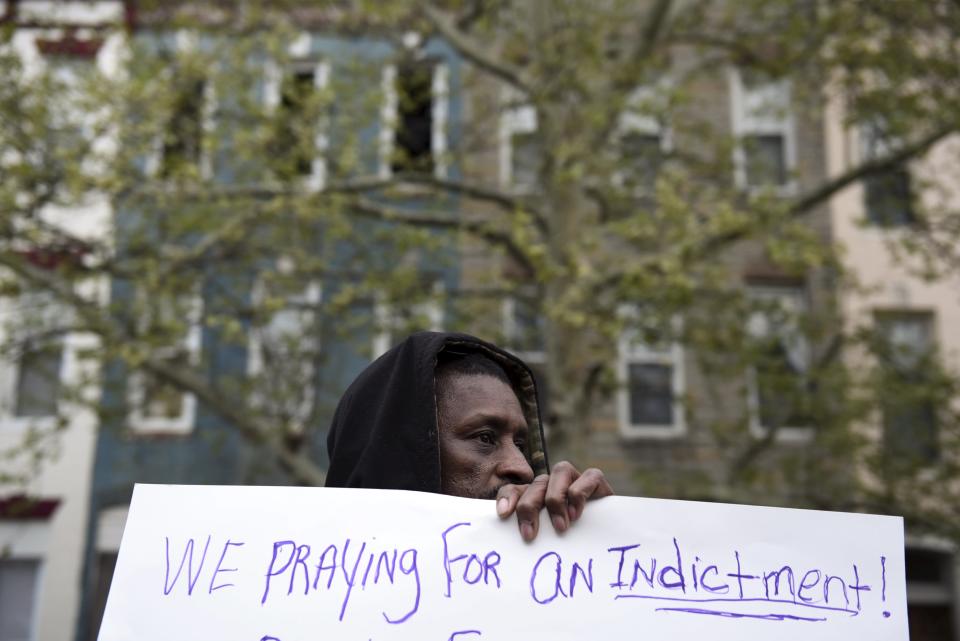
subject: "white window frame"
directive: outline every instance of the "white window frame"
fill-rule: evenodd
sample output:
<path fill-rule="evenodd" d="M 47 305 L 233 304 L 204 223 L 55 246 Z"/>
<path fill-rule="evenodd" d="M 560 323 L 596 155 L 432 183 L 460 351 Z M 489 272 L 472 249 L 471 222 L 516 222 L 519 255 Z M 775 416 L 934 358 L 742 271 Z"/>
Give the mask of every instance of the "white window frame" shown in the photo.
<path fill-rule="evenodd" d="M 655 136 L 659 138 L 661 152 L 665 154 L 673 151 L 673 129 L 652 116 L 631 110 L 631 106 L 637 105 L 657 99 L 659 92 L 665 92 L 669 90 L 669 85 L 664 82 L 657 87 L 639 87 L 633 91 L 627 102 L 628 107 L 620 116 L 616 134 L 618 142 L 631 133 L 638 133 L 644 135 Z M 613 174 L 613 183 L 618 186 L 623 186 L 626 178 L 620 170 Z"/>
<path fill-rule="evenodd" d="M 499 179 L 502 188 L 518 194 L 532 193 L 536 186 L 514 184 L 513 167 L 513 136 L 520 134 L 534 134 L 538 128 L 537 113 L 533 106 L 529 105 L 504 107 L 500 115 L 498 133 Z M 507 92 L 502 99 L 505 105 L 514 97 L 511 92 Z"/>
<path fill-rule="evenodd" d="M 394 306 L 385 300 L 383 294 L 378 292 L 375 297 L 373 313 L 375 328 L 371 347 L 373 361 L 394 346 L 394 333 L 398 322 Z M 438 281 L 433 285 L 431 298 L 414 306 L 415 314 L 425 316 L 429 321 L 429 331 L 442 331 L 443 321 L 442 295 L 444 287 L 442 281 Z"/>
<path fill-rule="evenodd" d="M 175 417 L 153 417 L 142 414 L 145 391 L 146 373 L 135 369 L 128 375 L 127 400 L 129 409 L 128 424 L 130 431 L 137 435 L 184 435 L 190 433 L 194 428 L 197 410 L 197 399 L 195 394 L 188 392 L 182 392 L 182 403 L 180 415 Z M 200 365 L 203 331 L 202 320 L 203 302 L 200 292 L 190 295 L 189 308 L 190 323 L 182 347 L 186 348 L 188 364 L 194 367 Z M 179 345 L 154 351 L 161 354 L 179 351 Z"/>
<path fill-rule="evenodd" d="M 247 376 L 252 379 L 264 373 L 263 332 L 267 327 L 251 327 L 248 343 Z M 315 309 L 320 305 L 322 298 L 322 285 L 317 281 L 310 281 L 300 293 L 288 298 L 289 301 L 312 305 Z M 317 394 L 316 386 L 311 385 L 304 392 L 304 396 L 296 418 L 299 421 L 306 421 Z M 261 304 L 266 294 L 265 287 L 262 279 L 256 279 L 251 294 L 251 298 L 255 308 Z M 321 348 L 320 337 L 312 332 L 313 327 L 305 328 L 304 339 L 310 343 L 309 348 L 313 353 L 318 353 Z M 250 401 L 253 406 L 260 407 L 264 405 L 265 399 L 254 393 Z M 308 363 L 312 376 L 317 373 L 313 363 Z M 314 316 L 312 323 L 316 320 Z"/>
<path fill-rule="evenodd" d="M 308 34 L 301 34 L 287 49 L 292 58 L 286 69 L 270 61 L 266 67 L 264 87 L 264 102 L 268 110 L 273 113 L 279 108 L 281 100 L 281 87 L 284 75 L 286 73 L 310 69 L 313 73 L 315 91 L 321 92 L 329 88 L 331 69 L 330 61 L 324 59 L 308 57 L 310 53 L 310 39 Z M 311 161 L 311 169 L 310 174 L 302 177 L 302 185 L 308 192 L 319 192 L 326 186 L 328 171 L 326 153 L 329 147 L 328 124 L 325 118 L 320 118 L 314 140 L 314 155 Z"/>
<path fill-rule="evenodd" d="M 750 90 L 744 85 L 741 70 L 732 66 L 727 74 L 731 100 L 732 132 L 736 142 L 733 151 L 735 185 L 741 189 L 754 191 L 772 188 L 782 195 L 794 194 L 797 188 L 795 174 L 797 165 L 796 132 L 790 80 L 782 79 L 766 84 L 760 89 Z M 743 145 L 743 138 L 751 135 L 780 135 L 783 140 L 784 166 L 786 174 L 785 182 L 780 185 L 748 185 L 746 155 Z"/>
<path fill-rule="evenodd" d="M 25 434 L 32 428 L 47 430 L 54 428 L 61 412 L 62 397 L 57 399 L 57 412 L 51 416 L 23 417 L 16 415 L 17 394 L 20 374 L 19 363 L 3 358 L 0 362 L 0 431 L 10 434 Z M 78 366 L 77 349 L 86 345 L 85 336 L 76 332 L 68 332 L 57 340 L 61 348 L 60 367 L 58 374 L 59 384 L 61 388 L 71 380 L 75 380 L 78 374 Z M 16 316 L 18 303 L 13 299 L 0 298 L 0 344 L 8 339 L 8 323 L 18 323 Z M 56 302 L 49 303 L 56 307 Z"/>
<path fill-rule="evenodd" d="M 806 288 L 800 285 L 795 286 L 777 285 L 747 285 L 748 296 L 754 299 L 768 301 L 775 300 L 782 305 L 787 298 L 786 292 L 792 291 L 797 294 L 794 313 L 802 314 L 809 308 Z M 768 436 L 770 428 L 761 424 L 758 374 L 756 368 L 752 366 L 747 370 L 747 393 L 748 427 L 751 436 L 760 439 Z M 812 439 L 815 429 L 810 425 L 783 425 L 776 429 L 775 440 L 782 442 L 806 442 Z M 748 332 L 757 339 L 770 339 L 768 331 L 764 326 L 768 323 L 762 312 L 758 311 L 752 314 L 748 324 Z M 805 358 L 809 368 L 813 357 L 812 347 L 798 326 L 796 339 L 805 353 Z"/>
<path fill-rule="evenodd" d="M 204 142 L 212 137 L 216 124 L 214 116 L 217 98 L 212 74 L 204 77 L 203 98 L 201 109 L 201 127 L 200 154 L 198 162 L 198 169 L 201 179 L 208 180 L 213 177 L 213 153 Z M 145 174 L 150 177 L 158 177 L 163 164 L 163 142 L 165 132 L 160 132 L 152 144 L 153 150 L 146 158 L 144 166 Z M 177 30 L 174 35 L 174 48 L 177 53 L 188 53 L 196 50 L 198 43 L 198 34 L 188 30 Z M 168 70 L 164 72 L 168 82 L 173 80 Z M 169 121 L 164 123 L 164 127 L 169 126 Z"/>
<path fill-rule="evenodd" d="M 434 177 L 444 179 L 448 173 L 447 153 L 448 148 L 447 131 L 449 115 L 449 66 L 438 59 L 433 63 L 431 85 L 431 150 Z M 391 158 L 393 154 L 399 113 L 399 102 L 396 88 L 397 76 L 397 65 L 389 64 L 384 66 L 381 76 L 382 96 L 381 121 L 379 131 L 379 148 L 378 177 L 386 181 L 392 177 Z"/>
<path fill-rule="evenodd" d="M 616 401 L 619 430 L 622 437 L 629 439 L 656 439 L 667 440 L 681 438 L 686 434 L 687 428 L 683 400 L 685 392 L 685 370 L 683 346 L 677 340 L 662 348 L 653 347 L 635 339 L 635 331 L 628 329 L 622 332 L 618 340 L 617 374 L 618 388 Z M 673 399 L 673 425 L 634 424 L 630 422 L 629 369 L 630 364 L 647 364 L 666 365 L 671 367 L 671 383 Z M 637 310 L 627 308 L 622 314 L 635 315 Z"/>

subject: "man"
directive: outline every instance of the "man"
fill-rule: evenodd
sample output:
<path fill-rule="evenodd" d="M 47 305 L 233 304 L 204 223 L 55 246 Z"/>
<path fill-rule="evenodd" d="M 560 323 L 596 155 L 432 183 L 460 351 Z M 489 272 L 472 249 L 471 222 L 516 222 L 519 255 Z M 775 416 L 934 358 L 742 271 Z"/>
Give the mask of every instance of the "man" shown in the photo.
<path fill-rule="evenodd" d="M 592 468 L 581 473 L 568 462 L 557 463 L 548 475 L 548 463 L 533 374 L 522 361 L 494 345 L 464 334 L 423 332 L 412 335 L 379 358 L 360 374 L 343 395 L 335 412 L 327 442 L 330 462 L 326 486 L 416 490 L 476 498 L 496 499 L 496 510 L 502 519 L 515 513 L 522 538 L 529 542 L 537 536 L 541 508 L 546 507 L 554 528 L 561 533 L 580 517 L 588 500 L 614 494 L 601 471 Z"/>

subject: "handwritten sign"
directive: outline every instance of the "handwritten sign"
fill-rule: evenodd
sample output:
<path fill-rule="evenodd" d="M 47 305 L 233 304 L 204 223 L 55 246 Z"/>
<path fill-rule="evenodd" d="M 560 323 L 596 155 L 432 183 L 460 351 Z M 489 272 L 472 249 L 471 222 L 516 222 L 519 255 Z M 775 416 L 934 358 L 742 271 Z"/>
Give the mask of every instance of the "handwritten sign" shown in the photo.
<path fill-rule="evenodd" d="M 580 522 L 562 536 L 554 533 L 543 513 L 540 534 L 531 545 L 522 542 L 514 519 L 498 520 L 492 502 L 410 492 L 308 488 L 137 485 L 134 494 L 99 639 L 103 641 L 200 640 L 264 641 L 497 640 L 533 639 L 564 640 L 641 638 L 733 640 L 908 640 L 901 518 L 612 496 L 589 504 Z"/>

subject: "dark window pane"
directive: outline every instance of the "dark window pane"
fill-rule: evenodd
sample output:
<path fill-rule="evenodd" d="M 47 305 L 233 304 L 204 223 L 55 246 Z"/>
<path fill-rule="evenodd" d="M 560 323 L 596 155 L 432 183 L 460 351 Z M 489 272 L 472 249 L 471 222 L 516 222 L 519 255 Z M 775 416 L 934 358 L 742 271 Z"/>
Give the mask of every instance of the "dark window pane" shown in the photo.
<path fill-rule="evenodd" d="M 143 417 L 154 419 L 176 419 L 184 413 L 184 393 L 169 383 L 164 382 L 146 372 L 143 376 L 143 397 L 141 411 Z M 189 355 L 184 351 L 170 359 L 173 365 L 182 367 L 184 369 L 189 368 Z"/>
<path fill-rule="evenodd" d="M 524 352 L 541 352 L 545 350 L 544 333 L 545 329 L 543 316 L 535 305 L 529 303 L 522 299 L 515 299 L 513 309 L 514 334 L 511 338 L 511 346 L 515 351 Z"/>
<path fill-rule="evenodd" d="M 21 357 L 18 368 L 18 378 L 16 392 L 16 417 L 39 417 L 56 415 L 62 357 L 62 347 L 58 345 L 49 345 L 44 347 L 27 349 Z"/>
<path fill-rule="evenodd" d="M 296 71 L 285 76 L 281 85 L 280 106 L 277 116 L 277 131 L 274 145 L 281 176 L 302 176 L 311 174 L 313 157 L 315 152 L 315 135 L 310 118 L 310 103 L 315 91 L 315 77 L 313 69 Z"/>
<path fill-rule="evenodd" d="M 745 161 L 746 179 L 748 185 L 754 187 L 783 185 L 787 178 L 784 142 L 783 135 L 773 134 L 775 135 L 750 135 L 744 137 L 743 144 Z"/>
<path fill-rule="evenodd" d="M 425 62 L 417 62 L 398 65 L 396 86 L 398 105 L 398 113 L 394 154 L 391 165 L 393 172 L 412 171 L 433 173 L 432 140 L 433 118 L 432 86 L 433 65 Z"/>
<path fill-rule="evenodd" d="M 952 608 L 948 605 L 925 605 L 909 604 L 908 609 L 909 640 L 914 641 L 953 641 L 957 638 L 954 633 Z"/>
<path fill-rule="evenodd" d="M 905 559 L 906 581 L 915 582 L 948 585 L 948 565 L 951 561 L 950 555 L 946 553 L 922 548 L 906 548 L 905 553 Z"/>
<path fill-rule="evenodd" d="M 200 161 L 203 127 L 203 107 L 205 88 L 205 81 L 197 79 L 182 80 L 174 89 L 177 93 L 174 101 L 172 115 L 164 136 L 161 175 L 166 176 L 172 175 L 185 163 L 196 164 Z"/>
<path fill-rule="evenodd" d="M 914 217 L 911 198 L 910 173 L 904 168 L 899 168 L 868 177 L 864 179 L 865 201 L 867 220 L 874 224 L 885 226 L 893 226 L 908 225 L 914 222 Z"/>
<path fill-rule="evenodd" d="M 90 625 L 87 636 L 87 641 L 96 641 L 106 604 L 110 586 L 115 569 L 118 556 L 117 553 L 99 553 L 96 558 L 95 571 L 95 583 L 91 601 L 90 617 L 89 621 Z"/>
<path fill-rule="evenodd" d="M 924 312 L 877 313 L 876 323 L 880 339 L 876 347 L 883 371 L 882 407 L 885 451 L 890 460 L 907 465 L 935 463 L 939 456 L 939 439 L 933 363 L 932 359 L 934 352 L 932 314 Z"/>
<path fill-rule="evenodd" d="M 776 340 L 771 342 L 768 352 L 756 367 L 758 412 L 760 425 L 765 428 L 796 427 L 807 427 L 813 424 L 812 418 L 803 411 L 803 400 L 808 391 L 808 380 L 790 359 L 781 340 Z"/>
<path fill-rule="evenodd" d="M 0 638 L 4 641 L 29 641 L 35 637 L 32 632 L 34 601 L 39 563 L 31 560 L 2 560 L 0 564 Z"/>
<path fill-rule="evenodd" d="M 885 400 L 883 407 L 885 448 L 889 456 L 906 464 L 917 463 L 933 463 L 939 458 L 938 429 L 934 404 L 929 399 L 906 399 L 902 398 L 897 401 Z"/>
<path fill-rule="evenodd" d="M 641 364 L 633 363 L 628 366 L 628 387 L 630 410 L 630 423 L 634 425 L 673 425 L 672 366 L 656 364 Z"/>
<path fill-rule="evenodd" d="M 661 141 L 659 135 L 645 134 L 631 132 L 623 137 L 621 161 L 624 169 L 625 187 L 640 190 L 645 194 L 653 194 L 656 182 L 662 163 Z"/>
<path fill-rule="evenodd" d="M 539 182 L 542 163 L 542 150 L 536 132 L 515 133 L 511 139 L 511 174 L 513 186 L 528 191 L 535 190 Z"/>

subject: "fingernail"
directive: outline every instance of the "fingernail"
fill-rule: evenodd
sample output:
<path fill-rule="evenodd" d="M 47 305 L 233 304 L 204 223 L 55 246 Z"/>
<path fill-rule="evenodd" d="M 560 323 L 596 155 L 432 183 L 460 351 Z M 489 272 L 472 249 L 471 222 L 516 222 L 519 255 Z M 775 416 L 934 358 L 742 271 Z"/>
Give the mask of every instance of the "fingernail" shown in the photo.
<path fill-rule="evenodd" d="M 552 521 L 554 529 L 558 532 L 563 532 L 566 528 L 566 521 L 559 515 L 552 515 Z"/>
<path fill-rule="evenodd" d="M 576 521 L 577 513 L 576 508 L 572 505 L 567 505 L 567 512 L 570 522 Z"/>
<path fill-rule="evenodd" d="M 522 538 L 526 541 L 531 541 L 534 537 L 534 530 L 532 524 L 529 522 L 520 522 L 520 529 Z"/>
<path fill-rule="evenodd" d="M 497 501 L 497 505 L 496 507 L 498 515 L 502 517 L 506 515 L 509 507 L 509 502 L 507 498 L 501 498 Z"/>

